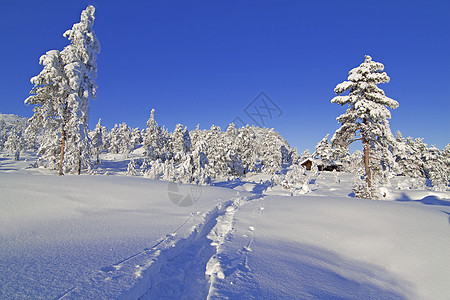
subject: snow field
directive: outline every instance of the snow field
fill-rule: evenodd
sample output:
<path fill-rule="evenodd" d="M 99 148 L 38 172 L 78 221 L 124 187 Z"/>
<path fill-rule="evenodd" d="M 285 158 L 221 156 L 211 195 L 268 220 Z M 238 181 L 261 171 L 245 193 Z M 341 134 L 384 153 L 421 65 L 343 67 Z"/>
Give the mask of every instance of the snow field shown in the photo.
<path fill-rule="evenodd" d="M 30 299 L 77 295 L 84 297 L 98 295 L 109 298 L 114 298 L 133 288 L 160 251 L 173 246 L 178 240 L 185 239 L 195 230 L 196 226 L 215 216 L 212 209 L 226 199 L 231 199 L 236 192 L 222 188 L 203 187 L 202 197 L 197 205 L 186 208 L 177 207 L 167 198 L 167 182 L 146 179 L 114 176 L 36 176 L 21 174 L 1 174 L 0 176 L 0 273 L 5 275 L 0 278 L 0 298 L 8 298 L 13 295 Z"/>
<path fill-rule="evenodd" d="M 171 202 L 168 183 L 135 176 L 124 176 L 111 164 L 114 176 L 48 176 L 48 169 L 27 169 L 27 162 L 2 159 L 0 171 L 0 299 L 7 299 L 81 299 L 227 299 L 334 298 L 357 299 L 367 298 L 388 299 L 446 299 L 450 293 L 449 236 L 450 196 L 448 192 L 402 190 L 390 189 L 386 201 L 362 200 L 351 197 L 352 174 L 339 174 L 340 183 L 335 181 L 335 174 L 324 172 L 309 183 L 310 194 L 290 197 L 291 192 L 280 187 L 269 187 L 261 175 L 233 181 L 214 182 L 215 186 L 202 186 L 200 199 L 190 207 L 180 207 Z M 179 192 L 184 194 L 190 185 L 182 185 Z"/>

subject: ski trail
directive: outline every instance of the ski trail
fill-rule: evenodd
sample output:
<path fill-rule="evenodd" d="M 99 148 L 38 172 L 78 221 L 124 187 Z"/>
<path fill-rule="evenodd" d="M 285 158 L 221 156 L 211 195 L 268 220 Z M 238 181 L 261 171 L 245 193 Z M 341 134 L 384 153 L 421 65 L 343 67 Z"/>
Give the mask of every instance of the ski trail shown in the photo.
<path fill-rule="evenodd" d="M 247 233 L 242 236 L 249 240 L 237 251 L 232 251 L 233 255 L 230 257 L 229 249 L 225 243 L 232 235 L 236 212 L 244 205 L 254 201 L 264 200 L 265 195 L 254 195 L 244 201 L 237 201 L 234 206 L 229 207 L 226 214 L 220 217 L 216 227 L 211 233 L 209 237 L 213 240 L 212 244 L 216 246 L 216 252 L 211 258 L 207 266 L 206 274 L 210 276 L 210 286 L 207 299 L 228 299 L 231 295 L 222 295 L 221 288 L 224 285 L 234 284 L 238 282 L 243 284 L 255 286 L 252 272 L 247 262 L 249 253 L 253 252 L 251 246 L 253 242 L 256 228 L 253 226 L 248 226 Z M 259 217 L 265 209 L 264 206 L 260 206 L 255 212 L 255 216 Z M 245 297 L 245 295 L 240 295 L 240 297 Z"/>
<path fill-rule="evenodd" d="M 179 242 L 175 247 L 164 252 L 164 262 L 159 270 L 158 277 L 153 279 L 156 284 L 151 287 L 140 299 L 158 299 L 162 298 L 181 299 L 206 299 L 210 293 L 217 278 L 222 278 L 220 263 L 218 259 L 221 245 L 226 242 L 228 236 L 233 229 L 234 214 L 241 206 L 250 201 L 261 198 L 260 194 L 248 197 L 239 197 L 227 202 L 209 214 L 209 217 L 205 223 L 201 225 L 195 233 L 188 238 Z"/>
<path fill-rule="evenodd" d="M 216 282 L 224 278 L 223 268 L 220 258 L 223 245 L 231 235 L 233 229 L 235 214 L 241 206 L 251 201 L 261 199 L 265 196 L 258 194 L 249 194 L 242 197 L 239 192 L 234 198 L 220 203 L 207 213 L 194 213 L 177 229 L 159 240 L 152 246 L 99 270 L 90 278 L 82 280 L 73 287 L 62 294 L 58 299 L 102 298 L 129 299 L 203 299 L 210 298 L 214 294 Z M 187 237 L 178 237 L 177 233 L 183 228 L 187 228 L 191 227 Z M 250 249 L 251 240 L 246 248 Z"/>
<path fill-rule="evenodd" d="M 113 264 L 102 268 L 91 278 L 86 281 L 78 282 L 78 285 L 74 286 L 67 290 L 58 297 L 56 299 L 80 298 L 87 293 L 96 295 L 95 293 L 101 295 L 102 288 L 112 288 L 108 287 L 112 284 L 123 284 L 123 282 L 119 283 L 119 279 L 127 277 L 127 272 L 131 272 L 136 277 L 140 277 L 140 272 L 143 268 L 148 267 L 155 262 L 160 250 L 172 246 L 174 242 L 177 233 L 193 219 L 199 213 L 191 213 L 188 219 L 172 233 L 160 239 L 151 247 L 143 249 L 143 250 Z M 143 261 L 146 263 L 137 264 L 133 264 L 137 261 Z M 134 270 L 130 267 L 130 263 L 134 265 Z"/>

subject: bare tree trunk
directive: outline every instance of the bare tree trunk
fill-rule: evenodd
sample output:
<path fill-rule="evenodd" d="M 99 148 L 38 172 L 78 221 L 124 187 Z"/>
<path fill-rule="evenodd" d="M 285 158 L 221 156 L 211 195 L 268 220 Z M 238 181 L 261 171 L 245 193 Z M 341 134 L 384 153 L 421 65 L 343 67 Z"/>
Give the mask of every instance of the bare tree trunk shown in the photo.
<path fill-rule="evenodd" d="M 65 117 L 67 109 L 68 104 L 66 100 L 64 107 L 62 122 L 62 128 L 61 147 L 60 155 L 59 174 L 60 176 L 64 175 L 63 168 L 64 170 L 64 164 L 65 148 L 67 136 L 67 133 L 65 128 L 66 124 Z"/>
<path fill-rule="evenodd" d="M 367 140 L 363 140 L 364 150 L 364 163 L 366 176 L 366 180 L 368 187 L 371 187 L 371 172 L 370 168 L 369 149 L 369 143 Z"/>
<path fill-rule="evenodd" d="M 60 161 L 59 168 L 59 174 L 60 176 L 64 175 L 63 170 L 64 159 L 65 153 L 66 134 L 66 131 L 64 125 L 63 125 L 61 143 Z"/>
<path fill-rule="evenodd" d="M 363 157 L 365 169 L 366 177 L 366 182 L 368 187 L 370 188 L 372 185 L 370 164 L 369 147 L 369 142 L 365 136 L 364 132 L 361 132 L 362 139 L 363 143 L 364 151 L 364 157 Z M 367 124 L 367 120 L 365 118 L 362 123 Z"/>
<path fill-rule="evenodd" d="M 81 173 L 81 161 L 82 157 L 81 159 L 82 152 L 82 148 L 80 147 L 79 153 L 78 164 L 78 173 L 76 174 L 80 175 Z"/>

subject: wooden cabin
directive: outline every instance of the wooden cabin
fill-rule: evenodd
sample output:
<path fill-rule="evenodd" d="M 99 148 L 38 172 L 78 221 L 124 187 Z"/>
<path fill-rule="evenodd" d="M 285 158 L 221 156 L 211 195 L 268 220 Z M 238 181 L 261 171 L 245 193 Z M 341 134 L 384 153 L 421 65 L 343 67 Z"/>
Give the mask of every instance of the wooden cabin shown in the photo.
<path fill-rule="evenodd" d="M 311 159 L 305 159 L 301 164 L 307 171 L 311 171 L 312 166 L 313 164 L 313 160 Z"/>

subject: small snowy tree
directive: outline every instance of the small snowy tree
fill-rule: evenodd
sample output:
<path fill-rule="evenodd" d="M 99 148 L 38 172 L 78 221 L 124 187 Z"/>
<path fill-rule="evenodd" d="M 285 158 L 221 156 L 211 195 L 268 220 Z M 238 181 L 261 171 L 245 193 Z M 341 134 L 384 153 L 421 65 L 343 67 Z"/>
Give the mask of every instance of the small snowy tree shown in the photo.
<path fill-rule="evenodd" d="M 290 188 L 292 187 L 301 188 L 305 183 L 308 179 L 308 177 L 306 173 L 306 169 L 302 166 L 297 164 L 295 164 L 291 166 L 291 167 L 286 173 L 283 180 L 282 179 L 282 184 L 284 188 Z"/>
<path fill-rule="evenodd" d="M 145 175 L 149 168 L 149 165 L 147 159 L 144 158 L 144 159 L 141 165 L 140 166 L 140 171 L 141 175 L 145 176 Z"/>
<path fill-rule="evenodd" d="M 173 154 L 175 158 L 175 160 L 179 161 L 183 159 L 185 155 L 190 153 L 191 151 L 191 141 L 189 133 L 186 127 L 183 130 L 183 125 L 179 124 L 177 124 L 175 130 L 172 135 L 172 141 L 171 145 Z"/>
<path fill-rule="evenodd" d="M 446 191 L 448 182 L 446 168 L 445 164 L 440 153 L 439 149 L 433 146 L 429 150 L 425 158 L 425 164 L 427 176 L 432 182 L 433 190 L 440 191 Z"/>
<path fill-rule="evenodd" d="M 211 178 L 209 174 L 209 162 L 205 153 L 207 146 L 206 142 L 202 141 L 199 141 L 196 147 L 192 153 L 192 157 L 194 166 L 193 177 L 194 183 L 204 185 L 211 183 Z"/>
<path fill-rule="evenodd" d="M 301 154 L 300 158 L 300 162 L 302 162 L 308 159 L 312 159 L 312 156 L 309 149 L 307 149 Z"/>
<path fill-rule="evenodd" d="M 164 164 L 159 159 L 151 162 L 151 164 L 144 175 L 144 177 L 151 178 L 149 179 L 159 180 L 164 173 Z"/>
<path fill-rule="evenodd" d="M 364 165 L 362 161 L 363 154 L 362 153 L 360 150 L 356 150 L 353 154 L 350 155 L 350 163 L 347 170 L 349 173 L 358 174 L 362 173 L 361 170 L 363 170 L 364 166 Z"/>
<path fill-rule="evenodd" d="M 363 145 L 363 160 L 365 168 L 365 184 L 359 184 L 357 188 L 362 188 L 366 190 L 358 195 L 367 198 L 378 198 L 378 193 L 374 192 L 378 183 L 372 176 L 376 168 L 380 165 L 380 161 L 375 158 L 371 159 L 371 154 L 376 148 L 387 147 L 388 141 L 393 139 L 388 120 L 391 116 L 390 112 L 388 108 L 394 109 L 398 107 L 398 102 L 386 96 L 383 90 L 376 86 L 381 83 L 386 83 L 391 80 L 384 71 L 384 65 L 380 63 L 372 61 L 371 56 L 365 56 L 365 60 L 359 67 L 352 69 L 349 73 L 348 80 L 337 85 L 334 91 L 338 96 L 334 97 L 330 102 L 339 104 L 342 106 L 347 105 L 349 107 L 345 113 L 337 118 L 341 126 L 335 133 L 331 140 L 333 147 L 340 146 L 345 147 L 357 140 L 361 140 Z M 340 95 L 348 90 L 349 95 Z"/>
<path fill-rule="evenodd" d="M 102 148 L 100 149 L 104 150 L 108 150 L 110 146 L 109 133 L 106 127 L 104 126 L 102 126 L 102 143 L 103 141 Z"/>
<path fill-rule="evenodd" d="M 424 173 L 422 155 L 421 150 L 419 150 L 420 144 L 423 144 L 421 140 L 416 142 L 410 137 L 405 140 L 401 135 L 397 135 L 397 143 L 395 153 L 396 157 L 396 161 L 398 164 L 399 171 L 397 172 L 401 175 L 415 178 L 419 178 L 424 177 Z"/>
<path fill-rule="evenodd" d="M 17 134 L 16 130 L 13 130 L 10 134 L 6 141 L 4 145 L 4 149 L 6 149 L 10 154 L 14 156 L 14 160 L 19 160 L 20 156 L 20 152 L 22 151 L 23 147 L 23 141 L 22 137 L 18 134 Z"/>
<path fill-rule="evenodd" d="M 141 133 L 139 129 L 140 128 L 134 128 L 131 133 L 131 144 L 132 150 L 136 149 L 138 146 L 138 145 L 142 143 L 142 138 Z"/>
<path fill-rule="evenodd" d="M 172 159 L 165 160 L 164 165 L 164 170 L 162 179 L 166 181 L 175 182 L 176 178 L 174 163 Z"/>
<path fill-rule="evenodd" d="M 94 151 L 96 158 L 96 164 L 99 164 L 100 162 L 99 156 L 104 144 L 103 139 L 103 127 L 101 124 L 101 120 L 100 118 L 94 130 L 92 131 L 91 136 L 91 140 Z"/>
<path fill-rule="evenodd" d="M 126 175 L 129 176 L 136 176 L 136 165 L 134 159 L 130 159 L 127 170 Z"/>
<path fill-rule="evenodd" d="M 39 149 L 40 141 L 41 133 L 40 135 L 41 129 L 42 128 L 39 128 L 31 126 L 27 126 L 23 133 L 24 144 L 25 144 L 26 149 L 30 150 L 35 151 Z"/>
<path fill-rule="evenodd" d="M 129 154 L 133 148 L 132 137 L 131 129 L 129 127 L 126 123 L 119 124 L 118 139 L 119 153 Z"/>
<path fill-rule="evenodd" d="M 147 122 L 147 127 L 145 131 L 142 135 L 144 151 L 147 156 L 154 160 L 164 157 L 163 152 L 164 152 L 163 145 L 163 133 L 161 127 L 159 127 L 155 119 L 155 109 L 152 109 L 151 112 L 150 117 Z"/>
<path fill-rule="evenodd" d="M 449 184 L 450 178 L 450 144 L 447 144 L 445 148 L 442 151 L 442 159 L 444 163 L 446 171 L 445 169 L 445 171 L 447 178 L 447 185 Z"/>
<path fill-rule="evenodd" d="M 314 154 L 313 152 L 313 157 L 321 160 L 323 164 L 328 164 L 331 162 L 332 158 L 332 154 L 333 150 L 328 140 L 329 133 L 316 145 L 315 150 Z"/>
<path fill-rule="evenodd" d="M 260 158 L 262 162 L 262 171 L 266 174 L 274 174 L 278 171 L 282 169 L 283 162 L 282 143 L 281 144 L 279 133 L 274 131 L 275 130 L 271 129 L 263 133 L 264 137 L 259 146 Z"/>
<path fill-rule="evenodd" d="M 117 124 L 114 125 L 114 126 L 108 134 L 109 145 L 108 150 L 111 153 L 115 154 L 119 153 L 120 145 L 120 141 L 119 128 Z"/>

